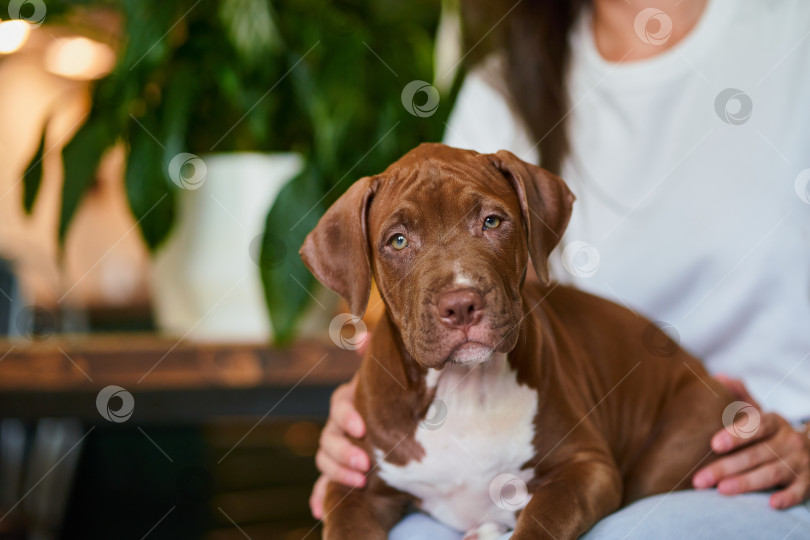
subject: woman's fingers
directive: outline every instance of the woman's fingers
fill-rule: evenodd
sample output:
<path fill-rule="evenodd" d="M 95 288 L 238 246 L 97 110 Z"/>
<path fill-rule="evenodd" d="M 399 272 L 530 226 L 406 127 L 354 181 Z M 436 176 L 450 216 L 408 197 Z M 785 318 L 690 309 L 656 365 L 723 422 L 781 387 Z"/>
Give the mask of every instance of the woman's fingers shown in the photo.
<path fill-rule="evenodd" d="M 730 495 L 754 491 L 770 489 L 776 486 L 785 485 L 790 483 L 797 478 L 795 473 L 782 462 L 774 460 L 743 474 L 722 479 L 717 486 L 719 492 L 726 495 Z"/>
<path fill-rule="evenodd" d="M 360 335 L 356 336 L 355 339 L 359 345 L 355 351 L 362 357 L 364 356 L 368 348 L 370 340 L 370 333 L 367 331 L 360 331 L 358 328 L 358 332 L 360 332 Z"/>
<path fill-rule="evenodd" d="M 323 518 L 323 505 L 325 496 L 326 486 L 329 480 L 326 476 L 321 475 L 317 480 L 313 487 L 313 489 L 309 499 L 309 504 L 311 512 L 314 518 L 319 520 Z"/>
<path fill-rule="evenodd" d="M 347 434 L 357 438 L 363 437 L 365 433 L 365 424 L 362 418 L 355 408 L 353 402 L 356 385 L 356 377 L 349 382 L 340 386 L 332 393 L 330 408 L 330 417 L 321 435 L 320 446 L 320 451 L 324 452 L 335 462 L 343 468 L 349 468 L 364 472 L 369 469 L 369 458 L 363 450 L 351 444 Z"/>
<path fill-rule="evenodd" d="M 316 455 L 316 466 L 329 480 L 352 487 L 363 487 L 365 484 L 365 476 L 361 473 L 342 466 L 321 449 Z"/>
<path fill-rule="evenodd" d="M 718 431 L 711 439 L 711 446 L 715 453 L 724 453 L 771 437 L 784 425 L 789 426 L 785 420 L 773 413 L 762 413 L 752 406 L 748 410 L 742 411 L 746 414 L 738 413 L 734 423 Z"/>
<path fill-rule="evenodd" d="M 365 424 L 362 418 L 355 408 L 353 402 L 356 385 L 356 377 L 349 382 L 339 386 L 333 393 L 331 397 L 330 408 L 330 419 L 335 421 L 338 427 L 343 431 L 357 438 L 364 436 L 365 432 Z"/>
<path fill-rule="evenodd" d="M 786 508 L 802 502 L 810 496 L 810 445 L 805 436 L 798 432 L 781 416 L 772 413 L 760 415 L 759 426 L 744 420 L 743 430 L 736 424 L 718 432 L 712 440 L 712 447 L 717 452 L 729 453 L 701 470 L 693 477 L 693 485 L 697 488 L 704 488 L 716 485 L 719 492 L 725 494 L 734 494 L 780 487 L 784 488 L 771 496 L 770 503 L 773 508 Z"/>
<path fill-rule="evenodd" d="M 330 410 L 330 419 L 332 419 L 340 430 L 356 438 L 362 438 L 365 433 L 365 423 L 351 401 L 341 400 L 333 400 Z"/>
<path fill-rule="evenodd" d="M 786 488 L 773 494 L 770 498 L 770 506 L 776 509 L 786 509 L 801 503 L 810 497 L 810 474 L 805 474 L 792 483 Z"/>
<path fill-rule="evenodd" d="M 341 467 L 353 469 L 359 472 L 366 472 L 369 467 L 369 462 L 368 457 L 363 450 L 353 445 L 343 432 L 333 423 L 329 422 L 321 433 L 320 444 L 320 450 L 324 452 L 334 461 L 338 463 Z"/>
<path fill-rule="evenodd" d="M 311 504 L 314 512 L 318 504 L 322 504 L 322 494 L 320 490 L 324 488 L 326 479 L 352 487 L 361 487 L 365 485 L 365 477 L 363 473 L 369 469 L 369 458 L 365 452 L 352 444 L 346 433 L 358 438 L 363 436 L 365 432 L 364 422 L 353 406 L 353 401 L 356 384 L 356 377 L 349 382 L 340 386 L 332 393 L 330 408 L 330 416 L 321 434 L 319 449 L 316 455 L 316 465 L 323 475 L 314 486 Z"/>
<path fill-rule="evenodd" d="M 763 444 L 757 444 L 733 453 L 717 460 L 700 470 L 693 478 L 693 485 L 697 488 L 706 488 L 714 486 L 721 480 L 747 471 L 776 459 L 775 454 Z"/>

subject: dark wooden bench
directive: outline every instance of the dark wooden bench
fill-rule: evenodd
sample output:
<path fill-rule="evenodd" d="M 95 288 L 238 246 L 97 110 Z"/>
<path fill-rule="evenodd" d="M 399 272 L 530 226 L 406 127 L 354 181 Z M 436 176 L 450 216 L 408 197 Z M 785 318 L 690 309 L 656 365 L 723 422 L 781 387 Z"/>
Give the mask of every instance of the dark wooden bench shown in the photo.
<path fill-rule="evenodd" d="M 47 417 L 72 417 L 87 422 L 104 422 L 96 408 L 96 394 L 107 385 L 116 385 L 124 388 L 135 396 L 136 405 L 132 419 L 136 421 L 194 421 L 224 415 L 324 416 L 327 412 L 329 392 L 336 385 L 349 379 L 359 364 L 359 356 L 353 351 L 340 349 L 327 340 L 306 340 L 281 349 L 258 344 L 191 343 L 148 335 L 111 334 L 98 336 L 53 336 L 41 342 L 0 340 L 0 416 L 27 419 Z"/>
<path fill-rule="evenodd" d="M 52 529 L 55 523 L 63 523 L 62 534 L 91 538 L 106 538 L 110 530 L 129 530 L 138 538 L 155 526 L 149 538 L 244 538 L 242 531 L 256 538 L 320 537 L 318 526 L 308 513 L 306 500 L 316 473 L 313 460 L 319 429 L 326 416 L 332 388 L 351 377 L 360 362 L 356 352 L 339 349 L 328 340 L 304 340 L 284 349 L 257 344 L 193 343 L 149 335 L 113 334 L 86 336 L 53 335 L 41 341 L 0 340 L 0 422 L 4 421 L 11 438 L 27 437 L 27 456 L 19 456 L 21 474 L 18 493 L 11 501 L 0 501 L 0 516 L 9 515 L 0 525 L 0 535 Z M 97 409 L 96 398 L 107 385 L 121 386 L 134 397 L 133 415 L 122 423 L 109 422 Z M 117 479 L 108 478 L 111 470 L 119 471 Z M 122 403 L 109 404 L 114 411 Z"/>

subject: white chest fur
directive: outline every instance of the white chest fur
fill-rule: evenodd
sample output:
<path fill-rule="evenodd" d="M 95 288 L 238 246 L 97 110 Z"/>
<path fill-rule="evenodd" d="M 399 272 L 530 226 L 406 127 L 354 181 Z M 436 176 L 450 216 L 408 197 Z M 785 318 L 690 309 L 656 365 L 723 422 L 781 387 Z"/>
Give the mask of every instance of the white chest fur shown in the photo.
<path fill-rule="evenodd" d="M 415 437 L 426 452 L 421 460 L 399 466 L 384 462 L 382 452 L 375 450 L 380 476 L 386 483 L 421 499 L 421 508 L 437 519 L 461 531 L 467 531 L 485 522 L 496 522 L 510 527 L 514 527 L 514 512 L 526 504 L 525 483 L 531 479 L 533 470 L 520 468 L 533 456 L 534 420 L 537 410 L 537 394 L 535 390 L 519 383 L 504 354 L 497 354 L 485 365 L 479 365 L 471 368 L 449 365 L 440 371 L 431 370 L 426 381 L 429 386 L 437 385 L 436 397 L 425 419 L 417 429 Z"/>

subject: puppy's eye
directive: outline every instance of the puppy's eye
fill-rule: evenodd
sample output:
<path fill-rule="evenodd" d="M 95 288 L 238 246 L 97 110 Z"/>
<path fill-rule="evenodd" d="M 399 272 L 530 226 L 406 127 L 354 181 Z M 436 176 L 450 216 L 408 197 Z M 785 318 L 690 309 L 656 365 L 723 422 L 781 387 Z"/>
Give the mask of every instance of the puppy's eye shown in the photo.
<path fill-rule="evenodd" d="M 492 215 L 485 218 L 483 227 L 486 229 L 494 229 L 499 227 L 501 223 L 501 219 L 496 216 Z"/>
<path fill-rule="evenodd" d="M 395 234 L 392 238 L 390 242 L 391 247 L 392 247 L 396 250 L 401 250 L 407 247 L 409 243 L 407 239 L 404 235 L 400 234 Z"/>

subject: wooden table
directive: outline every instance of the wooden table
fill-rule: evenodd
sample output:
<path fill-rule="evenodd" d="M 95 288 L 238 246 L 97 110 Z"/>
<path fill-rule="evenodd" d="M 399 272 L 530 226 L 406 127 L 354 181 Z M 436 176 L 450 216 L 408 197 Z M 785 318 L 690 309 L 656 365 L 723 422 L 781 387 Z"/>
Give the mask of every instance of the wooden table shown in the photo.
<path fill-rule="evenodd" d="M 106 422 L 96 408 L 96 398 L 100 390 L 109 385 L 121 386 L 133 395 L 135 406 L 132 418 L 133 422 L 196 422 L 223 416 L 323 417 L 327 414 L 329 394 L 336 385 L 350 378 L 359 365 L 359 356 L 353 351 L 339 349 L 328 340 L 307 340 L 296 343 L 285 349 L 272 348 L 263 344 L 193 343 L 150 335 L 111 334 L 87 336 L 54 335 L 40 342 L 0 340 L 0 417 L 31 419 L 47 417 L 74 417 L 86 422 Z"/>

